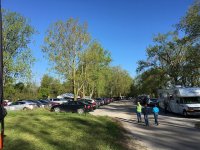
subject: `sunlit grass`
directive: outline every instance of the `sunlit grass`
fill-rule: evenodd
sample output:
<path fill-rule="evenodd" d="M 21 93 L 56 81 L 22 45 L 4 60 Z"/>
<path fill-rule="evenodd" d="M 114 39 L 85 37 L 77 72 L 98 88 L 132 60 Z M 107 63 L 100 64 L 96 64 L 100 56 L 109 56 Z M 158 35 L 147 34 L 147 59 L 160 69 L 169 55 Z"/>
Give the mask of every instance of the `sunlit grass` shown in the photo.
<path fill-rule="evenodd" d="M 120 125 L 107 117 L 96 117 L 88 114 L 86 115 L 81 115 L 69 113 L 56 113 L 50 112 L 46 110 L 34 110 L 32 111 L 9 112 L 5 120 L 5 140 L 4 149 L 7 150 L 70 150 L 93 150 L 97 149 L 102 150 L 117 150 L 126 149 L 120 142 L 122 138 L 123 140 L 123 135 L 120 129 Z"/>

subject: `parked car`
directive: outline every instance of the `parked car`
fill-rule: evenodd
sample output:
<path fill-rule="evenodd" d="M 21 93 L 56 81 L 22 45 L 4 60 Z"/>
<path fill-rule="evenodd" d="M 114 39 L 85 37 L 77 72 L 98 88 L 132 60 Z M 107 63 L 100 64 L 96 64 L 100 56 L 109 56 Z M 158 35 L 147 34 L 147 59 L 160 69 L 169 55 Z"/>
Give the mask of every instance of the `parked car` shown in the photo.
<path fill-rule="evenodd" d="M 104 105 L 104 100 L 101 98 L 96 98 L 96 102 L 99 102 L 100 106 Z"/>
<path fill-rule="evenodd" d="M 30 103 L 28 102 L 34 103 L 38 106 L 36 107 L 44 108 L 43 102 L 42 104 L 40 101 L 34 100 L 22 100 L 27 102 Z"/>
<path fill-rule="evenodd" d="M 84 113 L 85 112 L 89 111 L 86 105 L 78 101 L 69 101 L 69 102 L 53 106 L 52 106 L 50 110 L 56 112 L 76 112 L 80 114 Z"/>
<path fill-rule="evenodd" d="M 52 98 L 51 98 L 47 100 L 50 100 L 48 101 L 55 103 L 60 104 L 68 102 L 68 100 L 66 99 Z"/>
<path fill-rule="evenodd" d="M 93 99 L 86 99 L 84 98 L 79 100 L 82 101 L 86 102 L 90 104 L 92 104 L 93 109 L 94 111 L 97 107 L 96 101 Z"/>
<path fill-rule="evenodd" d="M 93 111 L 93 107 L 91 103 L 86 101 L 82 101 L 79 99 L 78 101 L 84 105 L 86 105 L 87 110 L 89 111 Z"/>
<path fill-rule="evenodd" d="M 113 97 L 114 102 L 115 101 L 119 101 L 123 99 L 120 97 Z"/>
<path fill-rule="evenodd" d="M 50 101 L 48 100 L 37 100 L 40 102 L 45 106 L 43 107 L 47 107 L 51 106 Z"/>
<path fill-rule="evenodd" d="M 12 102 L 9 100 L 3 100 L 3 106 L 7 106 L 11 104 Z"/>
<path fill-rule="evenodd" d="M 7 110 L 24 110 L 31 109 L 31 110 L 37 107 L 36 104 L 32 103 L 29 103 L 25 101 L 18 101 L 16 102 L 12 102 L 10 105 L 3 107 Z"/>
<path fill-rule="evenodd" d="M 103 98 L 104 102 L 104 105 L 106 105 L 110 103 L 110 99 L 106 98 Z"/>

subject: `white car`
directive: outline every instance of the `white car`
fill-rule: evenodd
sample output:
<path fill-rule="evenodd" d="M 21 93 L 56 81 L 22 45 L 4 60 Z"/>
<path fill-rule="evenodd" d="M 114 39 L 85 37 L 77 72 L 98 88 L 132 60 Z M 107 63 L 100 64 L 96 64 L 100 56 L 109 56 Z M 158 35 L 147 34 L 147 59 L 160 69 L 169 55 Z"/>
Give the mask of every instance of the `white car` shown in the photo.
<path fill-rule="evenodd" d="M 9 111 L 10 110 L 24 110 L 31 109 L 31 110 L 36 107 L 37 107 L 36 104 L 32 103 L 28 103 L 24 101 L 16 101 L 18 102 L 13 102 L 9 105 L 4 107 L 5 109 Z"/>

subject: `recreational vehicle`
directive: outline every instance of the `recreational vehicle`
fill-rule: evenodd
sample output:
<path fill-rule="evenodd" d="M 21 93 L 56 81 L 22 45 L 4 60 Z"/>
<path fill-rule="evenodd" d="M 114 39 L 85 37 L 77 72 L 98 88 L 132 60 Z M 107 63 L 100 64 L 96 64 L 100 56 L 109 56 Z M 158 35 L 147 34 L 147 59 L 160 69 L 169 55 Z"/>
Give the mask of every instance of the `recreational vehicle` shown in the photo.
<path fill-rule="evenodd" d="M 158 94 L 160 103 L 159 104 L 161 108 L 165 109 L 170 112 L 181 114 L 185 116 L 192 115 L 200 115 L 200 88 L 196 88 L 178 87 L 174 87 L 176 88 L 158 90 Z"/>

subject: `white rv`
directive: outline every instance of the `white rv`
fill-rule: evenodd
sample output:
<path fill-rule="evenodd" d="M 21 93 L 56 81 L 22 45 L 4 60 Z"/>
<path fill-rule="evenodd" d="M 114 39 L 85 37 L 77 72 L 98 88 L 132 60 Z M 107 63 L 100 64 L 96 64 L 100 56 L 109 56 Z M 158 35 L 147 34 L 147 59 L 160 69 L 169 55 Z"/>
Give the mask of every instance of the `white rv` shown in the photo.
<path fill-rule="evenodd" d="M 178 87 L 174 87 L 176 88 L 162 90 L 158 90 L 159 102 L 160 100 L 159 106 L 164 109 L 165 109 L 166 106 L 167 111 L 173 112 L 174 113 L 183 114 L 184 116 L 193 115 L 200 115 L 200 88 L 194 88 Z"/>

